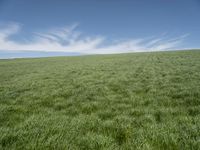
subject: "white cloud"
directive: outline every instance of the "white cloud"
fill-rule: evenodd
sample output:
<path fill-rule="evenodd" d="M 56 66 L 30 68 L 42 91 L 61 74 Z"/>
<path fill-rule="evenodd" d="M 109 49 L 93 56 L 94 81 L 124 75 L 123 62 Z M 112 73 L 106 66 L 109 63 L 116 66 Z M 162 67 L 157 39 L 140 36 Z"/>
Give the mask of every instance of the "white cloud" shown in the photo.
<path fill-rule="evenodd" d="M 163 50 L 176 49 L 180 47 L 182 42 L 188 35 L 183 35 L 179 37 L 173 38 L 168 38 L 166 39 L 165 35 L 158 38 L 154 38 L 148 39 L 147 38 L 141 39 L 130 39 L 122 41 L 112 42 L 110 44 L 106 44 L 106 36 L 98 36 L 94 37 L 90 36 L 84 36 L 81 32 L 77 31 L 78 24 L 74 24 L 70 26 L 61 28 L 50 29 L 45 32 L 36 32 L 31 35 L 32 39 L 24 43 L 13 40 L 10 37 L 16 34 L 20 34 L 20 30 L 22 29 L 22 25 L 15 23 L 11 23 L 6 26 L 0 28 L 0 50 L 13 50 L 36 51 L 46 51 L 67 52 L 71 52 L 91 54 L 100 54 L 117 53 L 130 52 L 153 51 L 159 51 Z"/>

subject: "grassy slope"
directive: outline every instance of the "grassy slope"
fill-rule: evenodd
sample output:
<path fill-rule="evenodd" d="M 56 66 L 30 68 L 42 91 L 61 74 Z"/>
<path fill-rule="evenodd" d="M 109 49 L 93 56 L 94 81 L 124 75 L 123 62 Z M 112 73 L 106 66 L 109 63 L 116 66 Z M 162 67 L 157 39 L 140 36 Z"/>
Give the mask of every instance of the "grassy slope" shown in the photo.
<path fill-rule="evenodd" d="M 65 57 L 32 59 L 0 60 L 0 149 L 98 149 L 200 149 L 200 51 L 181 51 L 176 52 L 141 53 L 131 54 L 72 57 Z"/>

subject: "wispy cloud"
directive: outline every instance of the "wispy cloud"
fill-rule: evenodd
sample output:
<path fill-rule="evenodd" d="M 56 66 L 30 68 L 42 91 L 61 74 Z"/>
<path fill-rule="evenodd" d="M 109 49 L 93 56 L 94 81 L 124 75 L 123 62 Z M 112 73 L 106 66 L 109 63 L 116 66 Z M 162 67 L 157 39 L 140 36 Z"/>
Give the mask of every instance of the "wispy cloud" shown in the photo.
<path fill-rule="evenodd" d="M 42 32 L 35 32 L 30 35 L 31 39 L 25 42 L 17 41 L 10 38 L 14 35 L 19 34 L 22 29 L 22 25 L 15 23 L 11 23 L 6 26 L 0 28 L 0 50 L 13 50 L 36 51 L 41 51 L 70 52 L 74 52 L 90 54 L 101 54 L 116 53 L 131 52 L 154 51 L 158 51 L 181 48 L 180 47 L 183 41 L 189 34 L 182 35 L 178 37 L 166 38 L 166 35 L 161 35 L 161 37 L 151 38 L 135 39 L 131 39 L 120 41 L 114 41 L 108 44 L 104 44 L 107 42 L 107 38 L 104 36 L 94 36 L 96 37 L 85 35 L 81 32 L 77 30 L 78 24 L 74 24 L 70 26 L 59 28 L 50 29 Z"/>

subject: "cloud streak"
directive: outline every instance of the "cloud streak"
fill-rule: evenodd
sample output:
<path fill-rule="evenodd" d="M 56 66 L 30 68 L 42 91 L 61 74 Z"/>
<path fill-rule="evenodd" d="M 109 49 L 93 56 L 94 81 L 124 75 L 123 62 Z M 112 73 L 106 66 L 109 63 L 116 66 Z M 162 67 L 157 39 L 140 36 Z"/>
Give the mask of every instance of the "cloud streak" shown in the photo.
<path fill-rule="evenodd" d="M 132 39 L 114 42 L 114 41 L 108 44 L 104 44 L 107 42 L 107 38 L 104 36 L 86 36 L 81 32 L 77 30 L 78 24 L 74 24 L 70 26 L 59 28 L 50 29 L 44 32 L 35 32 L 30 35 L 31 39 L 24 42 L 13 40 L 11 37 L 14 35 L 19 35 L 22 29 L 22 25 L 15 23 L 11 23 L 6 26 L 0 28 L 0 50 L 12 50 L 22 51 L 20 50 L 27 51 L 35 51 L 58 52 L 73 52 L 85 54 L 99 54 L 122 53 L 132 52 L 155 51 L 160 51 L 165 50 L 176 49 L 180 47 L 182 42 L 188 35 L 186 34 L 178 37 L 172 38 L 166 38 L 164 35 L 158 38 L 154 38 Z"/>

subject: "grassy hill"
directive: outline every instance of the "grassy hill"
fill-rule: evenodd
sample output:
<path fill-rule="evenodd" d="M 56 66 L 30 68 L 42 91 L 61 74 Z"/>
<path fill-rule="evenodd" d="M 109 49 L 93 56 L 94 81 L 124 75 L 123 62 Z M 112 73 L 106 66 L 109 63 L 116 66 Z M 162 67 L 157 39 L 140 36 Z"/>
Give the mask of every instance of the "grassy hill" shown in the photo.
<path fill-rule="evenodd" d="M 200 51 L 191 51 L 163 52 L 110 55 L 87 56 L 73 57 L 60 57 L 29 59 L 0 60 L 0 149 L 83 149 L 87 150 L 102 149 L 194 149 L 200 149 Z"/>

